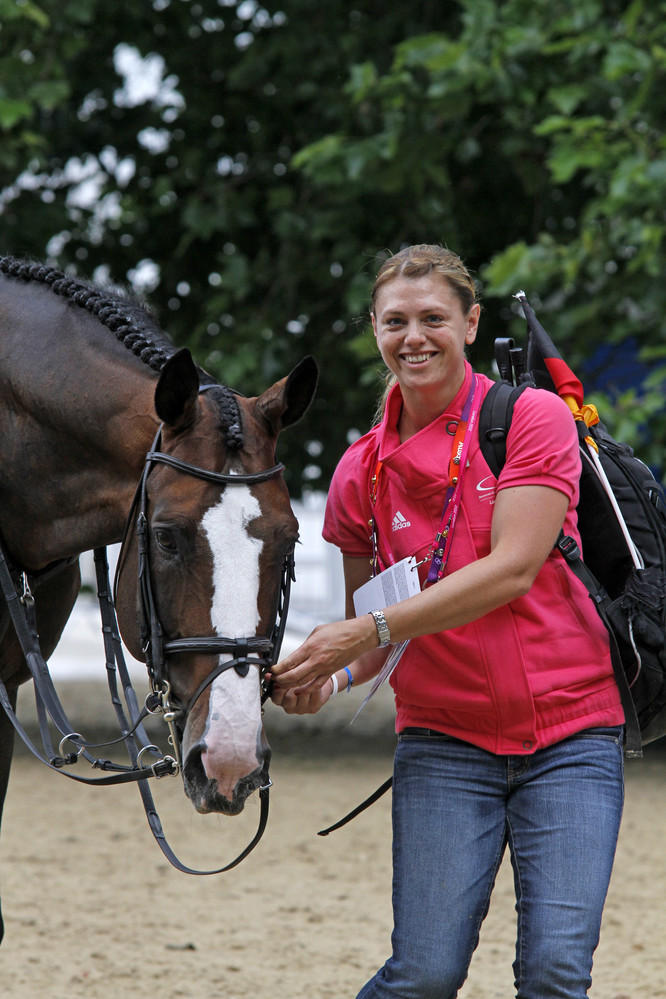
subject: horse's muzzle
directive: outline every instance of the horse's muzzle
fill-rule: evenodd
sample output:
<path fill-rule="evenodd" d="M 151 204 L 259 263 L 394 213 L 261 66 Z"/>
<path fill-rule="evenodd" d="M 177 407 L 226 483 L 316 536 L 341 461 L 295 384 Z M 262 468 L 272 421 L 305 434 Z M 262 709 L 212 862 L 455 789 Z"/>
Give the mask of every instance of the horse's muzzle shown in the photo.
<path fill-rule="evenodd" d="M 185 793 L 199 813 L 219 813 L 229 815 L 239 814 L 243 809 L 247 798 L 255 791 L 269 784 L 268 771 L 271 754 L 270 747 L 263 745 L 263 756 L 252 771 L 243 773 L 236 767 L 229 766 L 221 769 L 217 777 L 209 776 L 203 764 L 202 757 L 205 751 L 205 743 L 198 743 L 189 750 L 183 765 L 183 777 Z"/>

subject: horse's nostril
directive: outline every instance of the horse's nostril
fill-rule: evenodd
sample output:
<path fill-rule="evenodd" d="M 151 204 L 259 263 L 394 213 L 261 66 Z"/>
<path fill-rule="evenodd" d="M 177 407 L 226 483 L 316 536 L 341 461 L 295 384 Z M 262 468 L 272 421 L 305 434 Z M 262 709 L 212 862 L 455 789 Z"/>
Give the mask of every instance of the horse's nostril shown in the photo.
<path fill-rule="evenodd" d="M 205 775 L 201 757 L 206 745 L 202 743 L 198 743 L 189 749 L 183 763 L 183 777 L 186 783 L 195 784 L 201 784 L 205 779 Z"/>

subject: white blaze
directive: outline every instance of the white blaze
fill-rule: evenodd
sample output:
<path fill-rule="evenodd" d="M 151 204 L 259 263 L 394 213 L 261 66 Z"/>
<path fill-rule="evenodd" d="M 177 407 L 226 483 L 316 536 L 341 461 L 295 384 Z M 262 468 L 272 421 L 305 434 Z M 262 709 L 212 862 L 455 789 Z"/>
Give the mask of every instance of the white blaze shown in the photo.
<path fill-rule="evenodd" d="M 213 559 L 213 592 L 211 619 L 215 632 L 220 636 L 239 638 L 254 635 L 258 624 L 259 561 L 263 545 L 261 541 L 248 535 L 247 524 L 261 513 L 259 503 L 245 484 L 227 486 L 218 503 L 207 511 L 201 522 L 209 543 Z M 208 778 L 217 780 L 219 791 L 230 799 L 237 780 L 253 772 L 259 764 L 257 748 L 261 724 L 261 712 L 259 684 L 254 667 L 250 667 L 250 674 L 241 678 L 232 667 L 216 678 L 211 686 L 207 726 L 205 734 L 206 751 L 202 755 L 202 762 Z"/>

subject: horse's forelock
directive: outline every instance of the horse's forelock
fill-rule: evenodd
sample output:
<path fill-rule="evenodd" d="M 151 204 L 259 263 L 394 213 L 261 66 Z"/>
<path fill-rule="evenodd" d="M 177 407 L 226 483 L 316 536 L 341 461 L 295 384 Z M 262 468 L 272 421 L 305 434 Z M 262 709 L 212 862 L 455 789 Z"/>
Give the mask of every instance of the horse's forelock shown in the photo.
<path fill-rule="evenodd" d="M 217 407 L 220 427 L 229 451 L 239 451 L 243 445 L 243 426 L 241 412 L 236 393 L 228 387 L 210 381 L 201 387 L 211 390 L 215 390 L 213 397 Z"/>

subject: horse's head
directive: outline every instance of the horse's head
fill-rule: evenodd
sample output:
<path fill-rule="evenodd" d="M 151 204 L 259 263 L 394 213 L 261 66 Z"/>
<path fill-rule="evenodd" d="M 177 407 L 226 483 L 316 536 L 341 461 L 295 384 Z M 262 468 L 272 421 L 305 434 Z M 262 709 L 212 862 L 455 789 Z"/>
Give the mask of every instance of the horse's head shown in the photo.
<path fill-rule="evenodd" d="M 251 792 L 266 783 L 270 752 L 261 720 L 261 674 L 273 660 L 276 618 L 282 599 L 284 577 L 298 536 L 298 526 L 274 451 L 279 431 L 302 417 L 314 394 L 318 370 L 310 357 L 257 398 L 245 399 L 218 385 L 200 391 L 199 377 L 188 351 L 180 351 L 165 364 L 155 394 L 155 409 L 162 423 L 161 440 L 149 454 L 120 562 L 115 601 L 122 635 L 130 652 L 152 668 L 157 689 L 173 713 L 186 793 L 200 812 L 238 813 Z"/>

